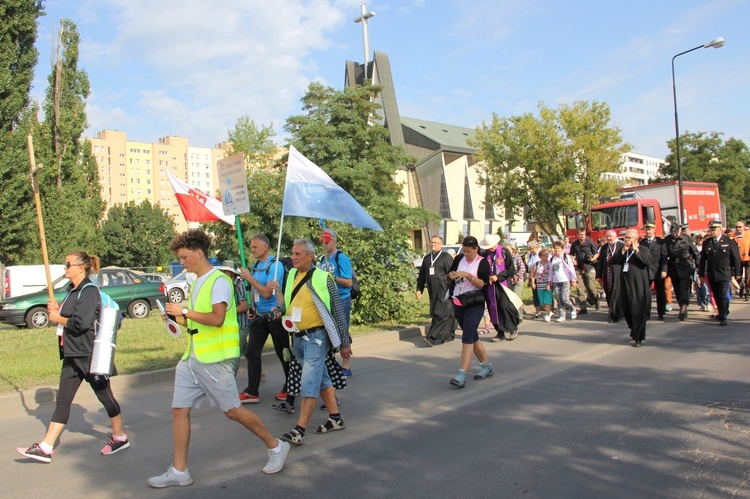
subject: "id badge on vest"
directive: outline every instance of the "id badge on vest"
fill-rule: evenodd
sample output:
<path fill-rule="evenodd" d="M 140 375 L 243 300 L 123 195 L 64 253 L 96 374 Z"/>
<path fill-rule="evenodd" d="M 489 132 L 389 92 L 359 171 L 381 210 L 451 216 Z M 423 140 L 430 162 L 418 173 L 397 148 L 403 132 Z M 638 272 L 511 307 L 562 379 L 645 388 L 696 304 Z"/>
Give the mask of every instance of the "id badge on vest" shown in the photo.
<path fill-rule="evenodd" d="M 301 321 L 302 319 L 302 308 L 300 307 L 294 306 L 296 307 L 292 307 L 292 313 L 291 317 L 292 321 L 296 323 Z"/>
<path fill-rule="evenodd" d="M 429 275 L 435 275 L 435 271 L 434 267 L 430 267 L 429 270 Z"/>

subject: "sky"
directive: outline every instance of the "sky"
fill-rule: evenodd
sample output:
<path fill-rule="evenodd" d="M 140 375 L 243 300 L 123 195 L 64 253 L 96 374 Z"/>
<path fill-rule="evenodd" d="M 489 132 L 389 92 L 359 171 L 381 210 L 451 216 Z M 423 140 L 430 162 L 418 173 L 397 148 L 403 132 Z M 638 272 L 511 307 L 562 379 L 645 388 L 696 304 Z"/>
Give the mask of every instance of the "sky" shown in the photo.
<path fill-rule="evenodd" d="M 621 129 L 623 139 L 637 153 L 663 158 L 668 154 L 667 141 L 675 136 L 671 57 L 722 36 L 727 42 L 721 49 L 702 48 L 676 58 L 675 71 L 680 132 L 720 132 L 750 144 L 750 0 L 636 0 L 616 2 L 597 0 L 372 0 L 366 8 L 376 13 L 368 22 L 370 57 L 375 50 L 389 54 L 400 115 L 472 128 L 497 116 L 506 117 L 538 112 L 539 101 L 552 108 L 582 100 L 609 103 L 613 125 Z M 248 116 L 259 125 L 274 125 L 277 143 L 284 143 L 286 118 L 302 113 L 300 100 L 312 80 L 342 89 L 345 60 L 364 61 L 362 25 L 353 22 L 361 13 L 361 0 L 45 0 L 46 15 L 40 19 L 37 46 L 40 53 L 32 93 L 35 99 L 43 100 L 60 18 L 75 21 L 81 37 L 79 67 L 88 73 L 92 90 L 87 102 L 88 137 L 105 128 L 128 132 L 128 140 L 152 142 L 169 135 L 188 137 L 191 146 L 213 147 L 226 138 L 240 116 Z"/>

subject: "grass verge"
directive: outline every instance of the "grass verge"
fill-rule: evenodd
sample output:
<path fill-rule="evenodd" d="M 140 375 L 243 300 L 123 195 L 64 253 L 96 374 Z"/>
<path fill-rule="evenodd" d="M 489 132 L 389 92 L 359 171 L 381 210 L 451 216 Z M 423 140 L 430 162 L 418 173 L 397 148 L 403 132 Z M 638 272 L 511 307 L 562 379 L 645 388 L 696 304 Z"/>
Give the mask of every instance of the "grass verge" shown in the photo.
<path fill-rule="evenodd" d="M 10 326 L 1 326 L 0 331 L 0 356 L 3 360 L 0 366 L 0 393 L 31 388 L 38 386 L 56 386 L 59 380 L 60 366 L 56 329 L 51 327 L 39 330 L 20 329 Z M 168 335 L 158 314 L 154 312 L 148 318 L 140 320 L 125 319 L 117 339 L 116 364 L 119 374 L 129 374 L 173 367 L 185 351 L 189 338 L 184 334 L 177 340 Z M 383 330 L 424 323 L 429 321 L 427 300 L 423 299 L 419 306 L 420 312 L 410 321 L 405 324 L 386 323 L 352 326 L 351 333 L 353 337 L 376 333 Z M 272 350 L 270 338 L 264 350 Z"/>

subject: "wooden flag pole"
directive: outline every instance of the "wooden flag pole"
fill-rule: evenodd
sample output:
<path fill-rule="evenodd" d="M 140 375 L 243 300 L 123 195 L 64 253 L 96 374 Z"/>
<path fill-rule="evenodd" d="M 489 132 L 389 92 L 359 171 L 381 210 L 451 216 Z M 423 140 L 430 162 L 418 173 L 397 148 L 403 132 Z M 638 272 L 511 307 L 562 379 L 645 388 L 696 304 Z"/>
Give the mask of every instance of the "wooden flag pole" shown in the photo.
<path fill-rule="evenodd" d="M 46 276 L 50 304 L 56 304 L 52 282 L 45 235 L 37 174 L 43 165 L 41 164 L 36 165 L 32 136 L 29 134 L 27 137 L 29 152 L 30 166 L 31 170 L 30 177 L 31 184 L 34 194 L 40 237 L 42 253 Z"/>

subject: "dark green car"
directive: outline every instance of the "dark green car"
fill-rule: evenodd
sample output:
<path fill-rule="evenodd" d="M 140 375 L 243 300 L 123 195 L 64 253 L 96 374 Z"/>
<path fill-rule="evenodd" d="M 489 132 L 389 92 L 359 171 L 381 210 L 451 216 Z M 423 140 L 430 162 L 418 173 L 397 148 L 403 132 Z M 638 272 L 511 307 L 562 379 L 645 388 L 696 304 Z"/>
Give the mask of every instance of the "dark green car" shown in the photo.
<path fill-rule="evenodd" d="M 100 289 L 108 294 L 113 300 L 117 302 L 123 314 L 138 319 L 147 317 L 152 309 L 156 307 L 156 300 L 166 301 L 165 286 L 163 282 L 149 282 L 130 270 L 116 267 L 107 267 L 100 270 L 99 275 L 93 274 L 89 277 Z M 29 328 L 44 328 L 51 324 L 46 307 L 49 299 L 47 288 L 42 291 L 16 297 L 0 302 L 0 323 L 4 323 L 19 326 L 25 325 Z M 60 304 L 67 294 L 66 289 L 69 283 L 68 278 L 61 277 L 52 283 L 56 301 Z"/>

